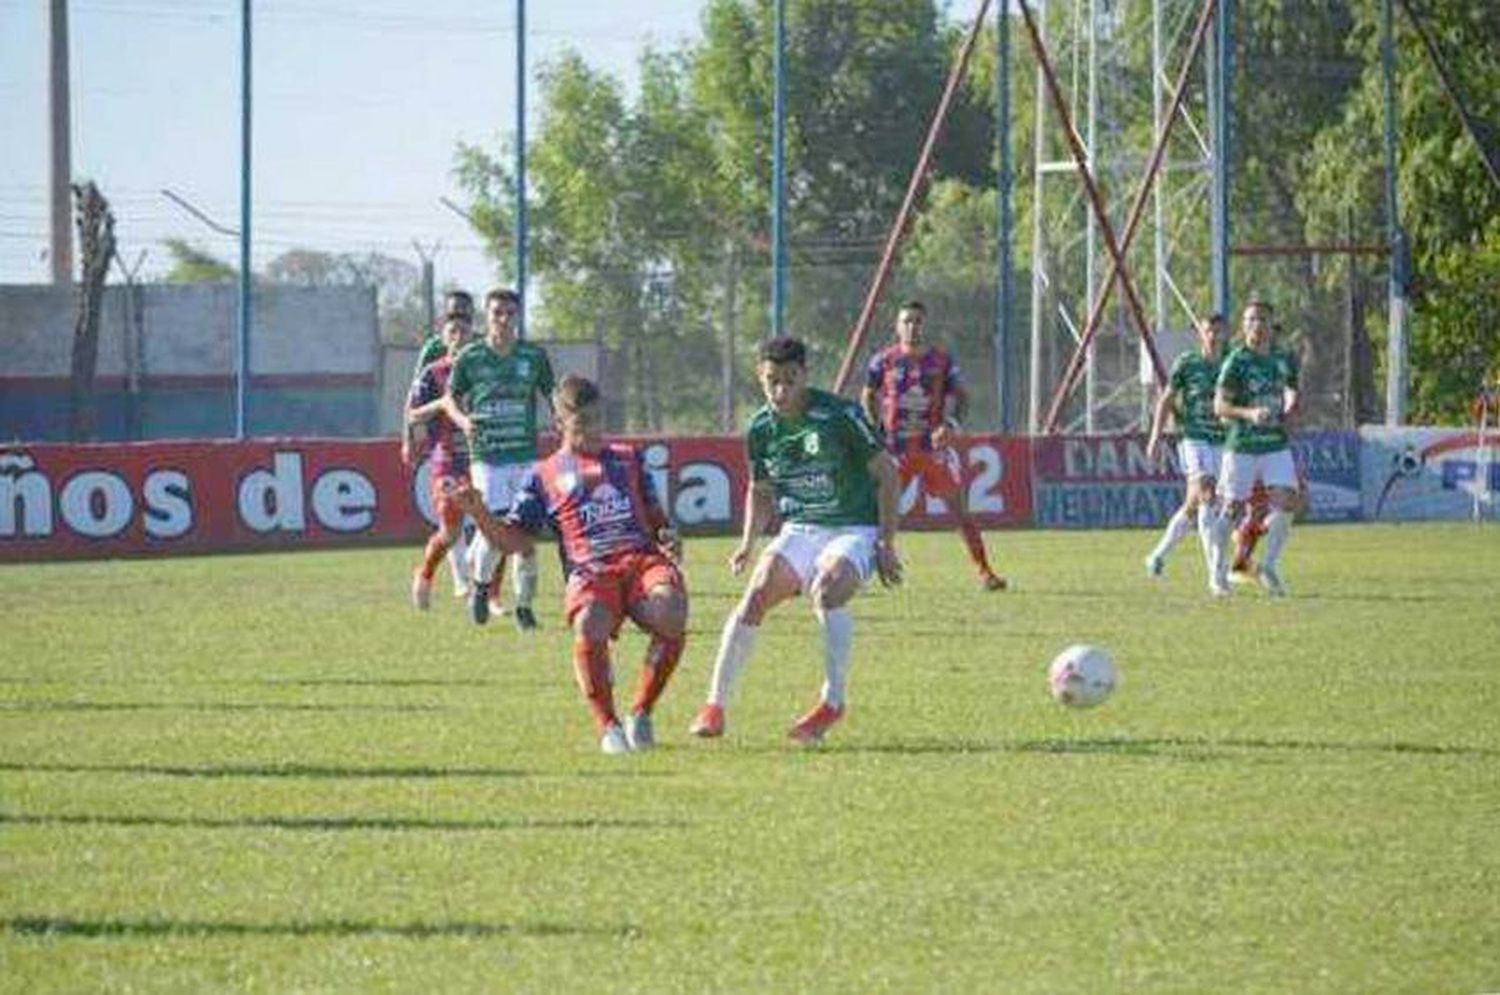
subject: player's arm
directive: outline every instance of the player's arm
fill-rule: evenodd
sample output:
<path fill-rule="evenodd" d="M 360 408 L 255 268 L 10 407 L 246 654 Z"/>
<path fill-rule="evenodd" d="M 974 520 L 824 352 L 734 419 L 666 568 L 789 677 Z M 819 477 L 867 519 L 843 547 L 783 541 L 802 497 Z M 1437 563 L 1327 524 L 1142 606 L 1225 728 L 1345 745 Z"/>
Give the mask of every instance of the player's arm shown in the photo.
<path fill-rule="evenodd" d="M 455 502 L 471 519 L 492 546 L 507 554 L 529 555 L 534 549 L 534 542 L 529 534 L 519 525 L 497 519 L 489 510 L 477 492 L 468 481 L 458 480 L 444 485 Z"/>
<path fill-rule="evenodd" d="M 450 385 L 448 389 L 439 400 L 440 409 L 454 424 L 458 429 L 466 435 L 471 434 L 473 426 L 472 420 L 462 408 Z"/>
<path fill-rule="evenodd" d="M 885 452 L 878 452 L 869 459 L 868 469 L 877 486 L 877 524 L 876 557 L 877 569 L 882 583 L 888 586 L 897 585 L 901 583 L 902 567 L 895 549 L 895 539 L 899 521 L 899 477 L 894 462 Z"/>
<path fill-rule="evenodd" d="M 967 392 L 962 385 L 955 379 L 947 389 L 944 400 L 945 411 L 942 424 L 934 429 L 931 436 L 933 446 L 938 449 L 944 449 L 952 442 L 955 434 L 961 430 L 967 416 L 969 403 Z"/>
<path fill-rule="evenodd" d="M 758 480 L 752 479 L 746 489 L 744 524 L 741 541 L 730 557 L 730 568 L 735 575 L 740 574 L 749 563 L 758 538 L 766 529 L 773 517 L 775 506 L 774 494 L 771 482 L 765 479 Z"/>
<path fill-rule="evenodd" d="M 1157 459 L 1160 442 L 1167 420 L 1173 408 L 1176 394 L 1174 389 L 1170 388 L 1162 392 L 1155 407 L 1146 450 L 1148 459 L 1155 461 Z"/>
<path fill-rule="evenodd" d="M 650 475 L 646 471 L 642 454 L 636 453 L 636 471 L 640 484 L 639 493 L 643 506 L 641 515 L 650 536 L 657 544 L 663 554 L 675 562 L 681 561 L 682 552 L 681 538 L 660 500 Z"/>
<path fill-rule="evenodd" d="M 873 425 L 879 425 L 879 417 L 877 404 L 878 394 L 877 389 L 869 385 L 862 388 L 859 401 L 861 409 Z"/>

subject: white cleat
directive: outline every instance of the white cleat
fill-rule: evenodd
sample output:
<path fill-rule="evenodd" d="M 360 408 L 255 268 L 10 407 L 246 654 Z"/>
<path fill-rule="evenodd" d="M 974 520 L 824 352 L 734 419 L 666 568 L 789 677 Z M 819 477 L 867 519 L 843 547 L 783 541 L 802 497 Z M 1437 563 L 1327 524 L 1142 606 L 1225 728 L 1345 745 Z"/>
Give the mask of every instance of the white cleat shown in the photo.
<path fill-rule="evenodd" d="M 1270 597 L 1285 597 L 1288 591 L 1274 568 L 1263 564 L 1256 569 L 1256 579 Z"/>
<path fill-rule="evenodd" d="M 1218 577 L 1210 578 L 1209 585 L 1209 591 L 1212 596 L 1216 598 L 1226 598 L 1231 596 L 1232 590 L 1226 581 Z"/>
<path fill-rule="evenodd" d="M 1150 555 L 1145 558 L 1144 563 L 1146 575 L 1151 578 L 1159 578 L 1163 575 L 1165 564 L 1164 560 L 1160 556 Z"/>
<path fill-rule="evenodd" d="M 622 755 L 630 752 L 630 746 L 626 738 L 625 732 L 616 721 L 606 727 L 599 741 L 601 752 L 607 755 Z"/>

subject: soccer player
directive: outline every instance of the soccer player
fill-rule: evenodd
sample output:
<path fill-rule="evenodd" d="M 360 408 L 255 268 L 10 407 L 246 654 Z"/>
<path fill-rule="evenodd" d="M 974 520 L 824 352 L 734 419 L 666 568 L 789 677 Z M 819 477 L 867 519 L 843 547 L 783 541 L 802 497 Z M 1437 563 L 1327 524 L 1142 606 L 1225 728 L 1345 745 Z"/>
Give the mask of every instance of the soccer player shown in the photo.
<path fill-rule="evenodd" d="M 1144 562 L 1148 576 L 1157 577 L 1163 573 L 1167 553 L 1196 525 L 1211 584 L 1218 573 L 1214 557 L 1217 549 L 1213 532 L 1216 517 L 1215 488 L 1224 436 L 1224 425 L 1214 413 L 1214 396 L 1222 360 L 1221 351 L 1223 320 L 1217 313 L 1196 323 L 1197 350 L 1179 355 L 1171 369 L 1167 389 L 1163 391 L 1156 406 L 1147 444 L 1148 459 L 1157 460 L 1163 431 L 1168 414 L 1174 412 L 1181 437 L 1178 447 L 1180 465 L 1187 482 L 1184 500 L 1169 521 L 1161 537 Z"/>
<path fill-rule="evenodd" d="M 749 476 L 742 540 L 729 559 L 730 569 L 738 576 L 749 563 L 758 537 L 776 513 L 784 524 L 757 562 L 743 598 L 724 623 L 707 698 L 689 729 L 693 735 L 709 738 L 724 734 L 726 699 L 734 678 L 750 656 L 761 623 L 775 606 L 804 592 L 809 596 L 824 636 L 824 680 L 818 704 L 796 721 L 787 735 L 802 743 L 817 742 L 844 715 L 853 623 L 846 605 L 875 572 L 886 585 L 900 583 L 901 565 L 896 550 L 898 479 L 894 465 L 857 405 L 808 385 L 805 346 L 796 339 L 781 337 L 762 344 L 757 374 L 767 402 L 751 419 L 747 441 Z"/>
<path fill-rule="evenodd" d="M 437 563 L 457 545 L 463 545 L 462 530 L 463 514 L 450 496 L 452 481 L 465 479 L 469 471 L 469 456 L 466 442 L 444 410 L 442 402 L 455 358 L 470 340 L 470 324 L 452 317 L 443 324 L 441 333 L 447 352 L 423 369 L 411 387 L 406 408 L 407 425 L 427 425 L 426 446 L 429 453 L 429 494 L 439 525 L 426 545 L 422 559 L 414 573 L 411 588 L 412 603 L 421 611 L 430 608 L 432 579 Z M 402 461 L 411 466 L 416 456 L 411 447 L 412 436 L 409 431 L 403 440 Z M 460 552 L 457 558 L 461 564 L 464 555 Z"/>
<path fill-rule="evenodd" d="M 1215 595 L 1228 595 L 1226 543 L 1231 525 L 1241 518 L 1256 480 L 1265 484 L 1271 509 L 1265 521 L 1265 554 L 1255 573 L 1258 581 L 1273 598 L 1287 594 L 1278 569 L 1280 556 L 1290 531 L 1298 483 L 1285 422 L 1296 413 L 1298 398 L 1298 365 L 1292 353 L 1273 347 L 1271 306 L 1261 301 L 1251 301 L 1243 310 L 1241 327 L 1244 343 L 1232 351 L 1219 374 L 1213 410 L 1228 423 L 1222 469 L 1224 509 L 1214 527 L 1218 570 L 1211 582 Z"/>
<path fill-rule="evenodd" d="M 639 450 L 625 444 L 606 444 L 600 436 L 600 395 L 592 381 L 570 374 L 559 383 L 552 402 L 561 439 L 558 451 L 529 471 L 502 522 L 493 518 L 473 488 L 460 488 L 456 493 L 492 546 L 525 555 L 533 551 L 529 533 L 549 526 L 559 534 L 566 578 L 565 615 L 574 632 L 573 661 L 575 677 L 594 720 L 601 750 L 608 755 L 653 748 L 652 711 L 677 665 L 683 650 L 688 604 L 682 576 L 677 566 L 682 547 L 656 494 Z M 609 646 L 627 616 L 651 637 L 629 714 L 623 726 L 615 711 Z"/>
<path fill-rule="evenodd" d="M 420 346 L 414 378 L 433 362 L 442 357 L 447 351 L 441 331 L 449 320 L 457 319 L 472 328 L 474 313 L 473 297 L 467 291 L 456 289 L 447 292 L 444 297 L 443 312 L 438 324 L 438 330 L 426 336 Z"/>
<path fill-rule="evenodd" d="M 508 507 L 525 473 L 537 457 L 537 398 L 548 402 L 556 383 L 546 350 L 516 338 L 515 323 L 520 303 L 517 293 L 497 288 L 486 295 L 486 337 L 467 346 L 456 358 L 444 400 L 445 410 L 469 440 L 471 459 L 470 476 L 486 507 L 498 513 Z M 481 534 L 476 536 L 471 553 L 474 583 L 469 600 L 471 619 L 477 624 L 487 624 L 491 609 L 489 597 L 505 557 Z M 518 630 L 527 631 L 537 627 L 532 605 L 538 576 L 534 551 L 520 557 L 514 572 L 516 606 L 513 618 Z"/>
<path fill-rule="evenodd" d="M 968 401 L 957 364 L 946 351 L 925 341 L 926 307 L 915 299 L 900 306 L 895 325 L 895 342 L 870 359 L 860 405 L 871 423 L 881 427 L 886 447 L 896 462 L 901 490 L 916 476 L 927 491 L 953 507 L 968 552 L 985 590 L 1004 590 L 1007 582 L 990 568 L 981 531 L 968 515 L 967 500 L 958 454 L 951 446 L 966 414 Z"/>

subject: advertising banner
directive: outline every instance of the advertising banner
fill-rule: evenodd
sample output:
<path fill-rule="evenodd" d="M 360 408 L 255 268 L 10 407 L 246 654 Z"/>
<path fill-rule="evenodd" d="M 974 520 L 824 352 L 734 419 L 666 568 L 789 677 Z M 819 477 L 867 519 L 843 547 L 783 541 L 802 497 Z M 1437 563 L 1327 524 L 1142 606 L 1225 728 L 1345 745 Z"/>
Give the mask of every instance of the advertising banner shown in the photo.
<path fill-rule="evenodd" d="M 1307 502 L 1303 517 L 1311 521 L 1356 521 L 1362 517 L 1362 498 L 1360 456 L 1361 444 L 1359 432 L 1330 430 L 1294 434 L 1292 445 L 1295 462 L 1307 485 Z"/>
<path fill-rule="evenodd" d="M 1160 464 L 1147 458 L 1145 435 L 1117 435 L 1113 436 L 1064 436 L 1037 438 L 1033 443 L 1033 484 L 1034 524 L 1044 528 L 1153 527 L 1167 520 L 1182 501 L 1184 490 L 1175 445 L 1164 445 Z"/>
<path fill-rule="evenodd" d="M 313 548 L 423 539 L 433 525 L 426 464 L 414 474 L 401 466 L 395 440 L 286 439 L 212 440 L 122 444 L 48 444 L 0 446 L 0 561 L 289 548 Z M 635 439 L 658 492 L 676 523 L 688 533 L 730 533 L 738 527 L 747 480 L 743 441 L 737 437 Z M 1025 441 L 977 435 L 960 446 L 970 507 L 986 527 L 1027 524 L 1030 517 L 1029 467 Z M 938 527 L 950 523 L 952 511 L 911 484 L 905 491 L 906 527 Z"/>
<path fill-rule="evenodd" d="M 1394 428 L 1371 426 L 1361 428 L 1361 475 L 1365 519 L 1382 521 L 1472 519 L 1478 513 L 1491 520 L 1500 512 L 1496 495 L 1500 490 L 1500 431 L 1487 432 L 1482 440 L 1474 430 L 1447 428 Z"/>

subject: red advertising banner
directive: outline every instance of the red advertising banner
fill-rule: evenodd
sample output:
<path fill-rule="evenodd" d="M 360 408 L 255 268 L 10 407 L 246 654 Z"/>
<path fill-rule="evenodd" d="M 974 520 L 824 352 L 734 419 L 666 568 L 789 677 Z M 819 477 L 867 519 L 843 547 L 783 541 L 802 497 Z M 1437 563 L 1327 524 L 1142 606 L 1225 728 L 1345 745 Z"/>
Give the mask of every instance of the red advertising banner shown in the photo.
<path fill-rule="evenodd" d="M 0 561 L 9 561 L 286 548 L 320 548 L 383 541 L 420 540 L 432 523 L 425 466 L 414 475 L 400 465 L 394 440 L 285 439 L 217 440 L 120 444 L 49 444 L 0 447 Z M 686 437 L 666 439 L 634 439 L 674 520 L 687 532 L 730 533 L 739 525 L 746 481 L 743 441 L 734 437 Z M 971 511 L 984 527 L 1028 525 L 1031 513 L 1029 452 L 1025 440 L 976 435 L 959 446 Z M 920 491 L 915 481 L 902 494 L 906 528 L 939 527 L 952 523 L 951 509 Z"/>

